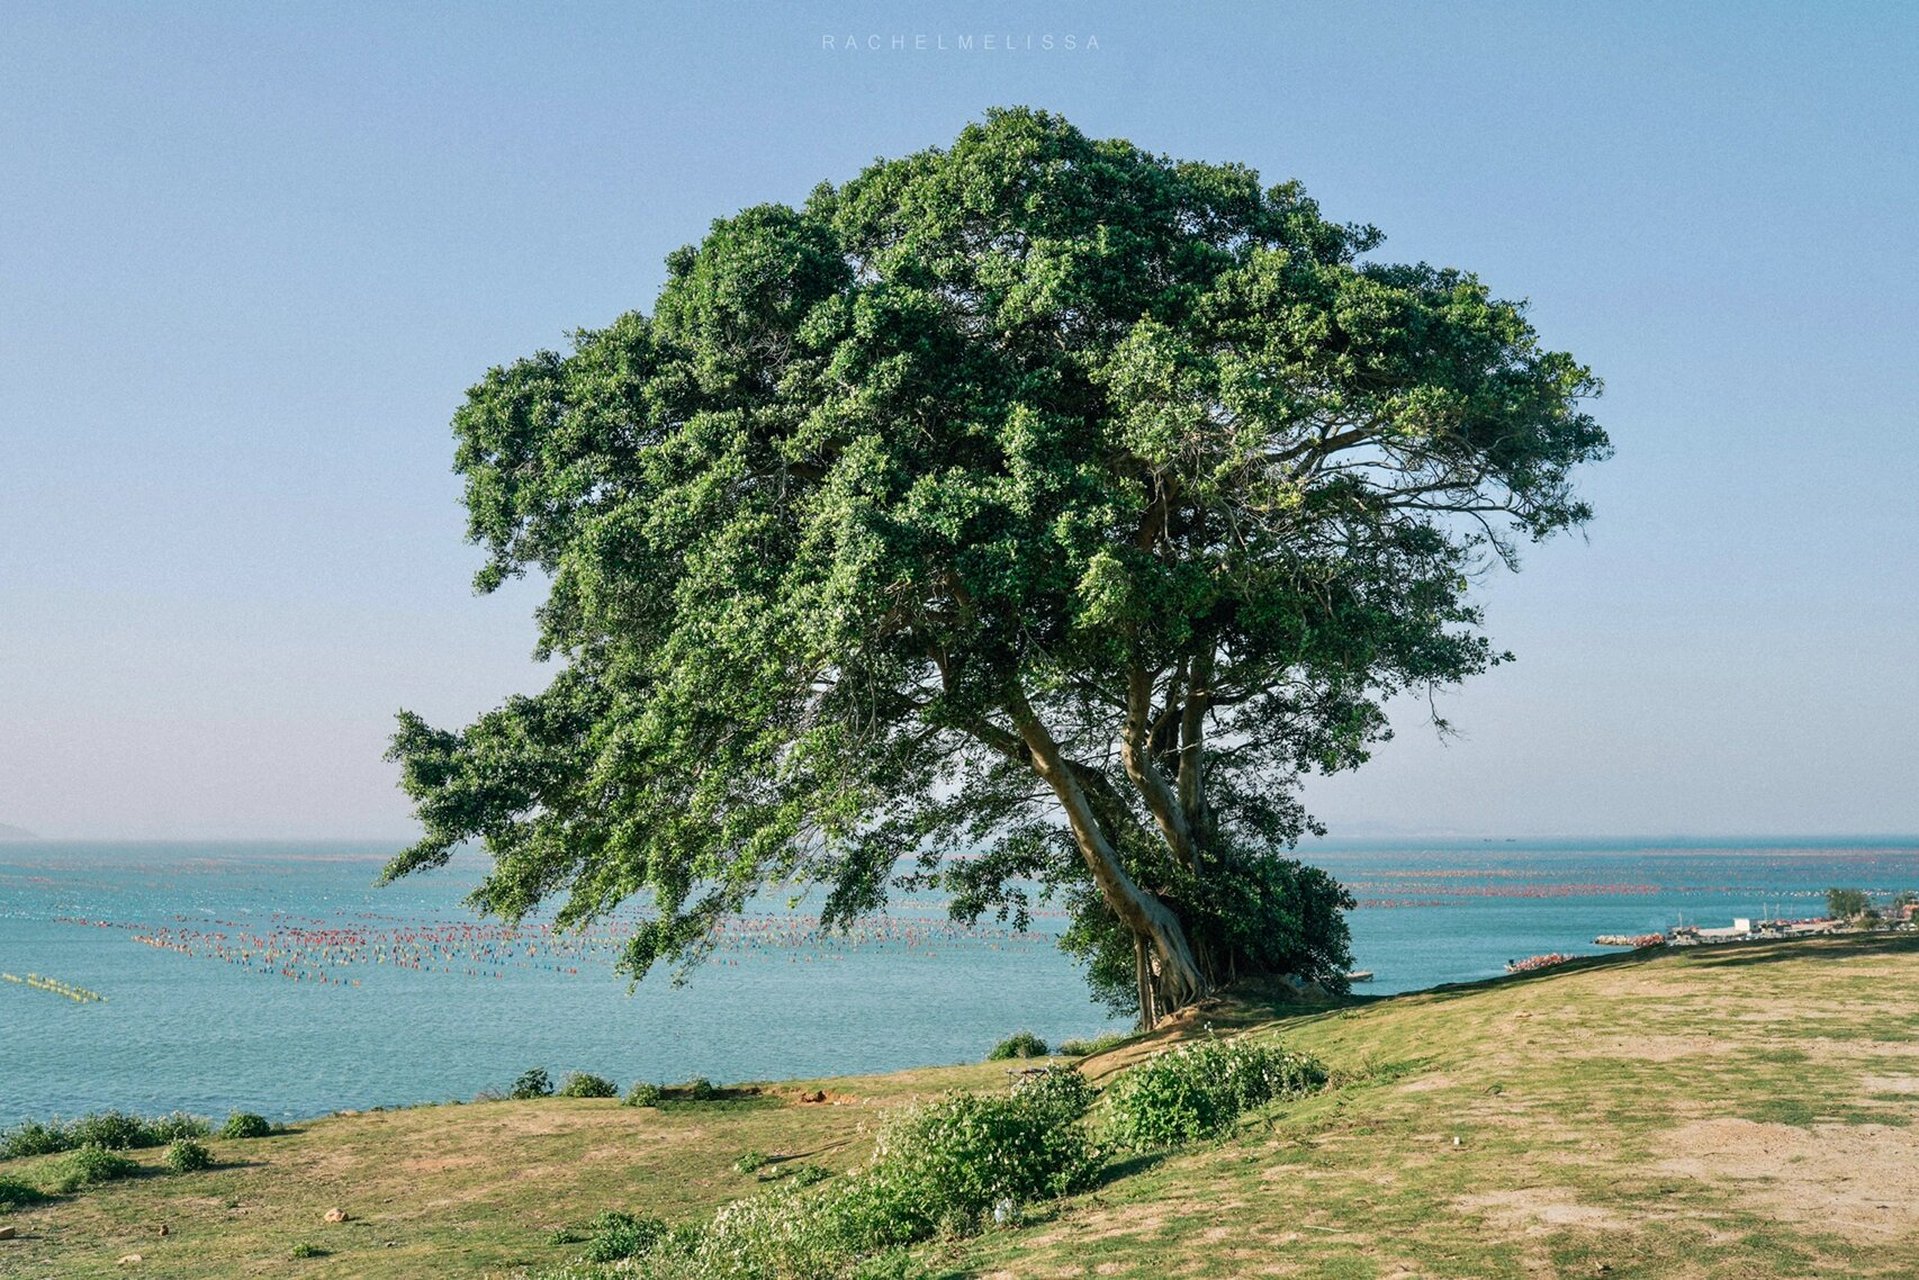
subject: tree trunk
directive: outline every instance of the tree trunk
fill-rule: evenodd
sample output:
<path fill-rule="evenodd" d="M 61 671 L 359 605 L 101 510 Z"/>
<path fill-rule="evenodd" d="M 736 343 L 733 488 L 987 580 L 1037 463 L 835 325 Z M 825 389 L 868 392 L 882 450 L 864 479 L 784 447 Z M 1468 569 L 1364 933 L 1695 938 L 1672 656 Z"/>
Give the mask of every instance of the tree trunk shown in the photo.
<path fill-rule="evenodd" d="M 1139 934 L 1134 934 L 1134 945 L 1136 972 L 1136 983 L 1140 1012 L 1140 1023 L 1143 1029 L 1151 1029 L 1157 1022 L 1157 994 L 1154 988 L 1151 949 L 1146 938 Z"/>
<path fill-rule="evenodd" d="M 1204 839 L 1210 830 L 1203 784 L 1205 761 L 1203 735 L 1206 712 L 1210 695 L 1213 665 L 1213 646 L 1210 639 L 1191 662 L 1189 684 L 1179 726 L 1179 754 L 1177 772 L 1177 795 L 1179 806 L 1195 839 Z"/>
<path fill-rule="evenodd" d="M 1198 871 L 1199 858 L 1188 810 L 1181 806 L 1182 796 L 1163 774 L 1151 755 L 1153 677 L 1143 668 L 1135 665 L 1129 672 L 1128 708 L 1121 735 L 1121 757 L 1126 773 L 1145 800 L 1161 832 L 1176 857 L 1190 869 Z"/>
<path fill-rule="evenodd" d="M 1205 996 L 1211 987 L 1197 962 L 1178 917 L 1155 895 L 1139 886 L 1129 875 L 1098 822 L 1089 799 L 1055 740 L 1017 689 L 1008 702 L 1009 715 L 1031 755 L 1035 771 L 1052 788 L 1066 814 L 1077 845 L 1105 901 L 1135 937 L 1143 1026 L 1150 1027 L 1162 1016 Z"/>

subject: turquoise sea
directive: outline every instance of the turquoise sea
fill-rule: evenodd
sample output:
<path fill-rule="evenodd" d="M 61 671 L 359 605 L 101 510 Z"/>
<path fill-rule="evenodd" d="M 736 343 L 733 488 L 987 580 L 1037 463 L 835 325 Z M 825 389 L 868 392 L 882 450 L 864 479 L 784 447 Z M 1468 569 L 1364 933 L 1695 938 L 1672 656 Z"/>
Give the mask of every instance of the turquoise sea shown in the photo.
<path fill-rule="evenodd" d="M 952 927 L 938 898 L 909 896 L 848 939 L 819 939 L 805 908 L 776 904 L 731 923 L 711 958 L 679 987 L 662 971 L 634 989 L 611 968 L 628 916 L 578 935 L 558 936 L 537 919 L 514 929 L 478 917 L 462 904 L 481 867 L 477 858 L 382 889 L 373 883 L 390 847 L 323 843 L 24 843 L 0 845 L 0 973 L 51 978 L 105 997 L 85 1004 L 22 982 L 0 981 L 0 1123 L 115 1106 L 147 1112 L 252 1110 L 287 1120 L 334 1110 L 470 1097 L 533 1066 L 597 1072 L 619 1081 L 743 1080 L 871 1071 L 978 1059 L 998 1037 L 1025 1027 L 1052 1041 L 1116 1027 L 1053 943 L 1063 921 L 1042 915 L 1029 933 Z M 1857 886 L 1882 897 L 1919 885 L 1919 840 L 1811 842 L 1494 842 L 1315 846 L 1304 855 L 1344 880 L 1361 903 L 1351 918 L 1357 963 L 1377 976 L 1360 990 L 1381 994 L 1498 975 L 1507 960 L 1550 951 L 1593 953 L 1592 937 L 1775 914 L 1817 916 L 1829 885 Z"/>

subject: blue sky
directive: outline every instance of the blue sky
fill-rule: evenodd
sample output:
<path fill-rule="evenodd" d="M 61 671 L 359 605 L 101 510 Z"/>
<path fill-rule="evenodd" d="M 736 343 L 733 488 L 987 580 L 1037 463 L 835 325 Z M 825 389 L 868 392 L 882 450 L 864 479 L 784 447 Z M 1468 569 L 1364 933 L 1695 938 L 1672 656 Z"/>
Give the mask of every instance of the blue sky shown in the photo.
<path fill-rule="evenodd" d="M 446 420 L 483 369 L 652 302 L 666 253 L 743 204 L 795 199 L 879 156 L 943 143 L 992 104 L 1030 104 L 1173 156 L 1241 162 L 1306 184 L 1330 215 L 1381 226 L 1386 256 L 1466 267 L 1531 306 L 1538 328 L 1606 378 L 1598 411 L 1619 452 L 1586 478 L 1599 519 L 1482 584 L 1494 636 L 1520 659 L 1443 700 L 1461 735 L 1442 743 L 1405 707 L 1400 737 L 1361 773 L 1311 785 L 1313 806 L 1343 834 L 1862 833 L 1919 831 L 1919 356 L 1918 10 L 1902 5 L 1411 4 L 679 3 L 600 6 L 9 5 L 0 77 L 0 821 L 67 836 L 405 836 L 410 820 L 380 752 L 399 705 L 451 724 L 546 678 L 530 661 L 532 586 L 475 599 Z"/>

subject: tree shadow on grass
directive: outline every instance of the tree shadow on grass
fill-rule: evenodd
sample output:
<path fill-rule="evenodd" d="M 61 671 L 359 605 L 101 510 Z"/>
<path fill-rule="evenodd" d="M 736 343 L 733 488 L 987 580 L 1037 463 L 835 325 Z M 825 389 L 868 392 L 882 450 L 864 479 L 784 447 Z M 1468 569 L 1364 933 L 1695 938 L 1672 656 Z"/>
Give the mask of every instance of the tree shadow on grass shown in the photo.
<path fill-rule="evenodd" d="M 787 1105 L 784 1099 L 761 1091 L 756 1087 L 716 1089 L 712 1094 L 703 1097 L 691 1095 L 681 1087 L 666 1089 L 656 1107 L 662 1114 L 680 1114 L 704 1110 L 735 1111 L 779 1108 Z"/>
<path fill-rule="evenodd" d="M 1096 1191 L 1105 1189 L 1118 1182 L 1145 1172 L 1164 1162 L 1172 1152 L 1166 1151 L 1136 1153 L 1107 1163 L 1100 1171 L 1092 1189 Z"/>
<path fill-rule="evenodd" d="M 1444 1001 L 1495 989 L 1513 989 L 1576 972 L 1629 968 L 1678 956 L 1684 964 L 1716 968 L 1766 964 L 1788 960 L 1919 951 L 1919 934 L 1887 932 L 1855 935 L 1823 935 L 1809 938 L 1765 939 L 1679 947 L 1665 946 L 1642 947 L 1621 953 L 1576 957 L 1565 962 L 1524 973 L 1498 975 L 1470 982 L 1442 984 L 1430 988 L 1376 997 L 1353 997 L 1352 1006 L 1413 998 Z"/>
<path fill-rule="evenodd" d="M 1766 964 L 1784 960 L 1832 958 L 1869 954 L 1895 954 L 1919 951 L 1919 932 L 1887 932 L 1702 944 L 1688 947 L 1654 946 L 1574 958 L 1545 968 L 1391 994 L 1312 998 L 1288 997 L 1259 984 L 1240 983 L 1183 1012 L 1153 1031 L 1132 1037 L 1117 1047 L 1079 1062 L 1079 1069 L 1096 1081 L 1111 1075 L 1155 1051 L 1175 1045 L 1202 1031 L 1228 1034 L 1254 1028 L 1271 1028 L 1283 1033 L 1369 1007 L 1399 1002 L 1443 1003 L 1495 990 L 1511 990 L 1573 974 L 1602 970 L 1626 970 L 1660 960 L 1716 968 Z"/>
<path fill-rule="evenodd" d="M 1411 1000 L 1442 1001 L 1456 999 L 1493 989 L 1509 989 L 1571 973 L 1600 969 L 1632 967 L 1672 953 L 1672 947 L 1647 947 L 1614 953 L 1577 957 L 1543 968 L 1383 995 L 1358 994 L 1308 1001 L 1263 1001 L 1254 993 L 1242 998 L 1238 989 L 1228 989 L 1232 1006 L 1221 1011 L 1205 1010 L 1202 1019 L 1220 1030 L 1238 1030 L 1245 1026 L 1278 1022 L 1301 1025 L 1357 1009 Z"/>
<path fill-rule="evenodd" d="M 849 1137 L 826 1143 L 807 1151 L 788 1153 L 783 1152 L 770 1154 L 767 1161 L 768 1168 L 794 1164 L 814 1159 L 830 1152 L 847 1148 L 855 1142 L 854 1138 Z"/>
<path fill-rule="evenodd" d="M 1919 952 L 1919 934 L 1880 933 L 1830 936 L 1811 939 L 1786 939 L 1720 944 L 1690 949 L 1688 963 L 1709 968 L 1745 967 L 1801 958 L 1815 959 Z"/>

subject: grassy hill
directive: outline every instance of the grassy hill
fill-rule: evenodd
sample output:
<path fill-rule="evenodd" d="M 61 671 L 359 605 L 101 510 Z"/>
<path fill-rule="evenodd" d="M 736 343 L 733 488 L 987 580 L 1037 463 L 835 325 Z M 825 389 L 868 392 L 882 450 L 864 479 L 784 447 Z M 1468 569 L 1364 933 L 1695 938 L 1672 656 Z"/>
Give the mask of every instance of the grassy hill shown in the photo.
<path fill-rule="evenodd" d="M 1919 1267 L 1919 979 L 1919 940 L 1905 935 L 1610 956 L 1527 977 L 1298 1013 L 1244 1002 L 1217 1005 L 1158 1035 L 1086 1061 L 1087 1074 L 1107 1080 L 1162 1042 L 1201 1030 L 1270 1029 L 1335 1072 L 1332 1089 L 1249 1117 L 1232 1138 L 1177 1153 L 1115 1161 L 1099 1189 L 1061 1202 L 1036 1222 L 924 1249 L 940 1274 L 999 1278 L 1088 1276 L 1565 1277 L 1913 1276 Z M 800 1160 L 841 1171 L 862 1161 L 887 1110 L 950 1088 L 1004 1088 L 1004 1063 L 768 1086 L 760 1095 L 647 1109 L 594 1100 L 499 1102 L 326 1117 L 267 1140 L 210 1143 L 223 1167 L 197 1174 L 161 1174 L 157 1152 L 135 1153 L 156 1172 L 8 1216 L 22 1238 L 0 1242 L 0 1276 L 504 1276 L 565 1262 L 579 1246 L 549 1242 L 554 1230 L 614 1207 L 683 1220 L 757 1191 L 757 1180 Z M 0 1174 L 31 1181 L 58 1157 L 0 1163 Z M 758 1174 L 735 1171 L 747 1152 L 773 1158 Z M 302 1242 L 325 1255 L 292 1259 Z"/>

